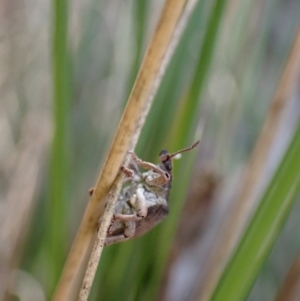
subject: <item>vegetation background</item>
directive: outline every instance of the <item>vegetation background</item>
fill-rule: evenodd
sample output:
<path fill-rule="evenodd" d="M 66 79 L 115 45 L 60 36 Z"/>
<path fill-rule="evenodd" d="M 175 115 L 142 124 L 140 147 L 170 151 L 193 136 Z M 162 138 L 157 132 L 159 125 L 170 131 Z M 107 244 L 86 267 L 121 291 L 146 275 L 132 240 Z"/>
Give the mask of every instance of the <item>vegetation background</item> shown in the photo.
<path fill-rule="evenodd" d="M 300 245 L 299 226 L 300 139 L 299 42 L 299 20 L 300 2 L 296 0 L 201 0 L 188 1 L 192 8 L 185 27 L 158 91 L 135 152 L 143 159 L 157 163 L 158 152 L 163 148 L 173 151 L 186 147 L 201 137 L 200 145 L 195 153 L 184 154 L 182 159 L 174 162 L 174 181 L 170 199 L 170 216 L 158 227 L 143 237 L 105 249 L 97 273 L 90 300 L 250 300 L 299 300 L 299 253 Z M 49 300 L 56 286 L 70 247 L 88 201 L 88 190 L 95 182 L 112 140 L 164 1 L 145 1 L 57 0 L 49 1 L 0 1 L 0 57 L 1 61 L 0 80 L 1 109 L 0 114 L 0 225 L 0 300 Z M 223 244 L 232 237 L 238 237 L 229 254 Z M 248 182 L 254 162 L 259 162 L 260 171 Z M 296 68 L 292 76 L 284 76 L 288 63 Z M 272 105 L 279 96 L 285 101 L 278 106 Z M 263 152 L 252 152 L 258 144 L 262 146 Z M 248 194 L 240 194 L 246 186 L 251 188 Z M 267 129 L 267 140 L 258 140 L 266 134 L 262 129 Z"/>

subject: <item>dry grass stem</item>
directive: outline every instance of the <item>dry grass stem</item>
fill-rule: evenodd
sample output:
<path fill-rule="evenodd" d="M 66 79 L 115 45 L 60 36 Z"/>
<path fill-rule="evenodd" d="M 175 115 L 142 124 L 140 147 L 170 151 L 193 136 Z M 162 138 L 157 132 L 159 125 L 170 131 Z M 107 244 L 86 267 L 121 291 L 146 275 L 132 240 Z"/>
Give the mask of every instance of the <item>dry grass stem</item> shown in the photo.
<path fill-rule="evenodd" d="M 122 185 L 114 185 L 111 190 L 110 194 L 111 196 L 108 201 L 109 206 L 107 206 L 103 216 L 106 218 L 102 222 L 99 230 L 97 236 L 85 275 L 79 296 L 79 301 L 83 301 L 87 300 L 102 252 L 103 249 L 107 231 L 107 227 L 108 227 L 112 217 L 114 208 L 118 198 L 118 195 Z M 166 69 L 174 52 L 189 18 L 198 0 L 189 0 L 186 6 L 172 37 L 172 39 L 169 45 L 166 53 L 164 57 L 153 85 L 149 96 L 150 104 L 155 96 L 155 95 L 160 84 Z M 144 111 L 147 115 L 149 108 Z M 120 184 L 120 182 L 115 184 Z"/>
<path fill-rule="evenodd" d="M 239 201 L 236 205 L 233 212 L 223 226 L 222 229 L 226 229 L 221 234 L 218 244 L 215 248 L 216 252 L 212 256 L 210 260 L 211 264 L 209 268 L 209 272 L 206 276 L 201 291 L 200 301 L 209 300 L 231 253 L 237 243 L 240 236 L 245 226 L 249 213 L 255 204 L 252 199 L 253 193 L 266 166 L 267 158 L 273 141 L 278 128 L 279 122 L 285 107 L 296 87 L 298 82 L 300 71 L 300 28 L 296 36 L 279 83 L 277 90 L 271 103 L 262 129 L 253 151 L 245 168 L 243 182 Z"/>
<path fill-rule="evenodd" d="M 186 26 L 192 12 L 193 12 L 198 0 L 188 0 L 178 24 L 175 29 L 170 43 L 168 47 L 165 55 L 160 67 L 159 71 L 155 80 L 149 96 L 150 100 L 152 101 L 152 100 L 156 94 L 157 90 L 158 89 L 161 82 L 162 78 L 175 50 Z"/>
<path fill-rule="evenodd" d="M 88 264 L 81 289 L 79 295 L 78 301 L 87 301 L 90 291 L 94 278 L 100 259 L 102 253 L 106 238 L 108 228 L 110 224 L 114 209 L 118 199 L 122 186 L 124 175 L 120 172 L 116 179 L 116 180 L 109 194 L 108 201 L 97 235 Z"/>
<path fill-rule="evenodd" d="M 153 97 L 149 97 L 155 80 L 157 78 L 160 68 L 162 62 L 176 26 L 185 4 L 186 0 L 167 0 L 163 9 L 162 13 L 139 72 L 135 83 L 117 130 L 117 132 L 95 187 L 94 193 L 89 203 L 80 226 L 68 258 L 59 283 L 53 297 L 53 301 L 68 300 L 72 299 L 73 288 L 75 281 L 93 237 L 99 218 L 103 212 L 103 207 L 98 206 L 108 193 L 128 150 L 134 148 L 148 112 L 150 108 Z"/>

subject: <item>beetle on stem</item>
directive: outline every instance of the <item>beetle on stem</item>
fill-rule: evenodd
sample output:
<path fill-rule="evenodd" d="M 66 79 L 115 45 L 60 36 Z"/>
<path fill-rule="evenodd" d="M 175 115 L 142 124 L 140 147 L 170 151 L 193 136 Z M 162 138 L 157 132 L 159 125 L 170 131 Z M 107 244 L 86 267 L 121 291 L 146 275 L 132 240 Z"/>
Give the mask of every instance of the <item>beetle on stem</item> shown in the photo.
<path fill-rule="evenodd" d="M 156 165 L 152 163 L 141 160 L 134 152 L 129 152 L 132 158 L 130 165 L 131 169 L 121 165 L 121 169 L 131 181 L 130 185 L 126 186 L 122 191 L 119 197 L 111 223 L 109 227 L 105 244 L 108 245 L 124 241 L 144 234 L 150 230 L 159 223 L 162 219 L 168 215 L 168 199 L 172 181 L 172 159 L 180 153 L 188 151 L 196 147 L 199 143 L 199 140 L 191 146 L 171 154 L 169 154 L 166 150 L 162 150 L 159 155 L 160 164 Z M 143 173 L 139 172 L 138 165 L 149 171 Z"/>

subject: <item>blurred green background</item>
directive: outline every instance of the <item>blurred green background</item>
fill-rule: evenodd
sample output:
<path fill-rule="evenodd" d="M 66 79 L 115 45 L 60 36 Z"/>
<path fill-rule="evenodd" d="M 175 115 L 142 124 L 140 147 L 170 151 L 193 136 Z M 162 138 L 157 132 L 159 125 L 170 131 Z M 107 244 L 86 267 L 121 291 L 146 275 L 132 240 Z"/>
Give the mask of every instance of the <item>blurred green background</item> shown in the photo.
<path fill-rule="evenodd" d="M 163 5 L 163 1 L 117 1 L 16 0 L 12 1 L 0 1 L 0 57 L 1 61 L 0 80 L 1 93 L 0 130 L 0 207 L 0 300 L 49 300 L 59 279 L 64 263 L 88 201 L 88 189 L 94 185 L 112 140 L 145 51 Z M 89 300 L 211 300 L 203 298 L 204 280 L 213 268 L 207 257 L 216 247 L 222 233 L 222 221 L 229 218 L 238 200 L 237 193 L 243 179 L 241 172 L 253 149 L 281 77 L 299 25 L 300 2 L 296 0 L 272 0 L 260 1 L 238 0 L 188 1 L 191 9 L 177 47 L 155 97 L 153 105 L 139 140 L 136 152 L 141 158 L 156 163 L 159 151 L 164 148 L 172 152 L 190 145 L 201 137 L 200 147 L 174 162 L 174 180 L 170 198 L 170 215 L 163 223 L 143 237 L 124 243 L 105 248 Z M 299 222 L 299 160 L 293 154 L 299 151 L 299 135 L 300 95 L 297 86 L 289 95 L 278 124 L 278 128 L 254 194 L 257 205 L 267 202 L 268 190 L 286 191 L 270 201 L 281 205 L 289 194 L 288 208 L 275 207 L 272 218 L 281 217 L 280 225 L 272 232 L 268 227 L 263 238 L 271 243 L 258 264 L 255 260 L 256 271 L 238 270 L 232 271 L 239 277 L 250 275 L 242 294 L 227 300 L 275 300 L 289 270 L 294 266 L 300 247 Z M 238 291 L 233 282 L 222 291 L 222 283 L 216 290 L 215 300 L 226 300 L 226 289 Z M 253 206 L 249 211 L 250 225 L 254 224 L 260 208 L 251 221 Z M 291 176 L 282 190 L 279 179 Z M 287 300 L 300 300 L 299 294 Z M 224 299 L 216 298 L 219 289 Z M 258 232 L 265 228 L 258 223 Z M 292 140 L 293 144 L 285 155 Z"/>

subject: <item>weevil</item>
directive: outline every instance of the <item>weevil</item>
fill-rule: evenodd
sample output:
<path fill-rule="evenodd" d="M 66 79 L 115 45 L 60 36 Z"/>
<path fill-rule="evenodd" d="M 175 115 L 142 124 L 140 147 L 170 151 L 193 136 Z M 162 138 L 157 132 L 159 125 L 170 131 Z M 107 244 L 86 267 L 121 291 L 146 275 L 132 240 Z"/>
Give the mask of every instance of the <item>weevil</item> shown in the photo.
<path fill-rule="evenodd" d="M 191 146 L 171 154 L 167 150 L 162 150 L 159 155 L 160 164 L 156 165 L 152 163 L 144 161 L 138 157 L 135 153 L 130 151 L 131 161 L 128 168 L 122 165 L 121 170 L 131 182 L 128 186 L 124 187 L 119 197 L 111 223 L 108 229 L 105 245 L 110 245 L 116 243 L 125 241 L 135 237 L 141 236 L 153 228 L 167 216 L 169 211 L 168 200 L 172 182 L 172 159 L 177 155 L 195 148 L 199 144 L 199 140 Z M 149 170 L 146 172 L 140 173 L 138 166 Z"/>

